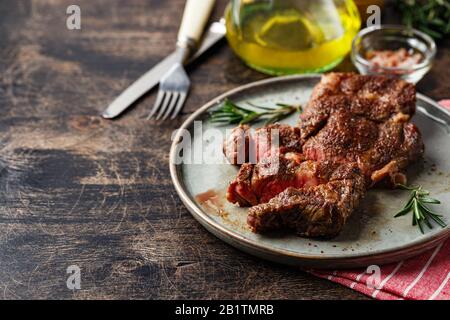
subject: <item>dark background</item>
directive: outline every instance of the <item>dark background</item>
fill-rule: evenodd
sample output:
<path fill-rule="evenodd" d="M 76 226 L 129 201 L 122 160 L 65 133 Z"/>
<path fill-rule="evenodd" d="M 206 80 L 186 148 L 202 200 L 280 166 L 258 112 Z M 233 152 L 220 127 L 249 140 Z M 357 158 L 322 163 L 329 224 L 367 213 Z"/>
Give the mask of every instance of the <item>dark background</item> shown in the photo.
<path fill-rule="evenodd" d="M 295 268 L 282 266 L 251 257 L 225 244 L 204 230 L 190 215 L 176 195 L 169 176 L 168 161 L 171 134 L 193 110 L 224 91 L 266 77 L 247 68 L 236 58 L 224 42 L 189 68 L 193 87 L 182 117 L 175 122 L 159 125 L 144 119 L 153 103 L 154 92 L 143 99 L 131 110 L 116 121 L 103 120 L 98 114 L 130 83 L 173 50 L 184 1 L 128 0 L 67 1 L 61 0 L 1 0 L 0 5 L 0 297 L 8 299 L 23 298 L 51 299 L 68 298 L 218 299 L 315 298 L 325 299 L 366 298 L 361 294 L 324 280 L 318 279 Z M 440 44 L 436 65 L 419 85 L 418 90 L 438 100 L 449 97 L 449 46 L 447 41 Z M 82 9 L 82 31 L 66 30 L 66 7 L 77 3 Z M 66 268 L 73 263 L 81 268 L 82 290 L 72 292 L 66 288 Z M 214 14 L 216 20 L 222 15 L 226 1 L 220 0 Z M 348 60 L 340 69 L 349 69 Z M 395 17 L 395 11 L 385 15 Z"/>

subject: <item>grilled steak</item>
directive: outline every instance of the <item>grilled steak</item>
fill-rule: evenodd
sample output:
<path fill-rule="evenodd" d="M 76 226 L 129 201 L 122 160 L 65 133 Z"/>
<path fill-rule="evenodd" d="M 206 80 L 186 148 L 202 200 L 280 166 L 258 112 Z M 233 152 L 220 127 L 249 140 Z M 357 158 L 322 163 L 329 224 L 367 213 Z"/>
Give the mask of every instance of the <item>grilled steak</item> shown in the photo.
<path fill-rule="evenodd" d="M 331 73 L 323 76 L 321 82 L 315 87 L 310 101 L 300 119 L 299 125 L 300 133 L 294 128 L 283 126 L 283 140 L 280 134 L 280 149 L 276 152 L 271 151 L 258 158 L 257 164 L 243 164 L 237 178 L 230 184 L 227 195 L 229 201 L 244 206 L 254 206 L 249 210 L 248 223 L 254 232 L 263 232 L 280 228 L 294 229 L 302 236 L 333 236 L 339 233 L 348 217 L 355 208 L 367 189 L 381 182 L 386 182 L 391 185 L 407 182 L 403 171 L 409 163 L 416 160 L 423 154 L 424 148 L 420 133 L 412 123 L 408 122 L 415 112 L 415 87 L 403 81 L 381 76 L 364 76 L 353 74 Z M 294 132 L 298 134 L 285 134 Z"/>
<path fill-rule="evenodd" d="M 277 124 L 273 124 L 257 129 L 255 132 L 255 143 L 257 155 L 256 154 L 257 161 L 277 154 L 283 154 L 291 152 L 297 153 L 301 152 L 301 135 L 299 127 L 292 127 L 287 125 Z"/>
<path fill-rule="evenodd" d="M 342 111 L 353 116 L 360 116 L 369 120 L 380 122 L 385 121 L 395 116 L 403 115 L 403 119 L 408 120 L 415 112 L 415 86 L 401 80 L 380 76 L 363 76 L 350 73 L 330 73 L 323 76 L 320 82 L 314 89 L 307 107 L 300 117 L 299 127 L 301 128 L 303 142 L 314 135 L 322 129 L 327 122 L 330 115 L 338 111 Z"/>
<path fill-rule="evenodd" d="M 266 203 L 251 207 L 247 219 L 249 225 L 254 232 L 264 232 L 279 229 L 290 229 L 296 231 L 298 235 L 309 237 L 332 237 L 338 234 L 353 211 L 357 206 L 365 191 L 364 179 L 357 167 L 351 164 L 344 164 L 333 173 L 327 183 L 311 187 L 306 187 L 298 189 L 290 187 Z"/>
<path fill-rule="evenodd" d="M 250 127 L 247 125 L 241 125 L 233 129 L 230 134 L 224 142 L 223 146 L 223 150 L 226 157 L 231 164 L 238 165 L 249 162 L 254 163 L 267 157 L 269 157 L 273 154 L 292 152 L 301 152 L 301 140 L 299 128 L 280 124 L 272 124 L 256 130 L 253 137 L 250 132 Z"/>
<path fill-rule="evenodd" d="M 330 179 L 339 164 L 327 161 L 320 162 L 312 161 L 299 161 L 301 155 L 293 153 L 286 153 L 272 156 L 264 159 L 254 165 L 249 163 L 242 165 L 237 177 L 230 185 L 228 189 L 227 196 L 228 201 L 235 203 L 245 207 L 267 202 L 274 197 L 289 187 L 300 188 L 314 186 L 325 183 Z"/>
<path fill-rule="evenodd" d="M 303 158 L 310 160 L 321 161 L 325 160 L 342 163 L 356 162 L 366 177 L 368 186 L 375 184 L 387 177 L 387 182 L 393 185 L 399 182 L 405 183 L 405 178 L 402 172 L 408 163 L 416 160 L 423 152 L 423 144 L 417 129 L 412 123 L 399 122 L 395 117 L 382 122 L 376 122 L 360 116 L 355 116 L 340 110 L 330 115 L 326 124 L 317 134 L 309 138 L 303 146 Z"/>
<path fill-rule="evenodd" d="M 415 111 L 415 89 L 413 85 L 397 79 L 379 76 L 364 76 L 342 73 L 331 73 L 324 76 L 313 92 L 312 97 L 305 111 L 300 118 L 300 127 L 302 131 L 303 153 L 305 159 L 320 161 L 329 160 L 343 163 L 348 162 L 356 162 L 361 170 L 366 176 L 368 185 L 373 185 L 388 177 L 387 182 L 393 185 L 398 182 L 406 182 L 402 171 L 409 163 L 418 159 L 423 153 L 423 143 L 418 129 L 408 121 Z"/>

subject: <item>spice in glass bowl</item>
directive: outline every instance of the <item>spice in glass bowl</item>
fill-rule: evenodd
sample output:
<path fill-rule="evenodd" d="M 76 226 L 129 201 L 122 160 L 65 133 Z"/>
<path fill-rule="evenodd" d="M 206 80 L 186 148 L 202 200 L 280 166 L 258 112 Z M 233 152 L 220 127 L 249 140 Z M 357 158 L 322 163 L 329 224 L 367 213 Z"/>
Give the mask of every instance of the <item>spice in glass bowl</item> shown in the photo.
<path fill-rule="evenodd" d="M 371 50 L 366 53 L 366 60 L 369 61 L 374 69 L 381 68 L 394 68 L 409 69 L 423 60 L 423 55 L 419 52 L 411 49 L 407 50 L 405 48 L 401 48 L 397 50 Z"/>
<path fill-rule="evenodd" d="M 383 25 L 379 26 L 371 26 L 360 31 L 354 39 L 352 45 L 352 53 L 351 57 L 354 64 L 361 74 L 377 74 L 398 77 L 412 83 L 417 83 L 431 68 L 436 52 L 436 45 L 432 38 L 420 31 L 403 26 L 393 25 Z"/>

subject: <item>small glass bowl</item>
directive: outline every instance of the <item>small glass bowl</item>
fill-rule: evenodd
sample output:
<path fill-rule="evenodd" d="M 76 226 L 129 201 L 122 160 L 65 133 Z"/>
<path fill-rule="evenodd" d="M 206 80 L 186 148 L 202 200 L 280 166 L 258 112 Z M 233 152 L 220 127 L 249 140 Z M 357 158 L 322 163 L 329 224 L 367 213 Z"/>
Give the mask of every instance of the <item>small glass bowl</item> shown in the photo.
<path fill-rule="evenodd" d="M 417 83 L 431 68 L 436 52 L 436 45 L 434 41 L 431 37 L 420 31 L 402 26 L 398 25 L 385 25 L 383 26 L 372 26 L 361 30 L 354 39 L 352 45 L 352 61 L 361 74 L 379 74 L 398 77 L 412 83 Z M 421 55 L 422 59 L 417 63 L 407 67 L 386 67 L 375 65 L 370 61 L 365 58 L 370 51 L 397 50 L 402 48 Z"/>

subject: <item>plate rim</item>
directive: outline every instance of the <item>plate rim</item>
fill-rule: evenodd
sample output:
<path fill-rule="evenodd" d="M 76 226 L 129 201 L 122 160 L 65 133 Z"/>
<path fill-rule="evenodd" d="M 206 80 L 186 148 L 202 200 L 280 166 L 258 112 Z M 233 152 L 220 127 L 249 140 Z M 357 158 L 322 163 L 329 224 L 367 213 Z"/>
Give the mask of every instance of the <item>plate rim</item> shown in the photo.
<path fill-rule="evenodd" d="M 249 89 L 267 84 L 294 81 L 305 79 L 318 78 L 319 80 L 322 74 L 309 74 L 305 75 L 293 75 L 270 78 L 257 81 L 242 85 L 228 91 L 212 99 L 190 115 L 177 130 L 172 142 L 170 152 L 169 163 L 171 178 L 177 193 L 181 200 L 193 217 L 209 231 L 222 240 L 237 248 L 258 256 L 276 261 L 280 258 L 285 258 L 289 261 L 283 261 L 289 264 L 300 264 L 290 261 L 293 259 L 298 262 L 302 261 L 308 264 L 311 262 L 327 262 L 334 263 L 338 265 L 342 262 L 347 262 L 354 266 L 357 260 L 368 261 L 378 258 L 389 257 L 396 254 L 400 254 L 410 252 L 409 256 L 413 256 L 436 246 L 450 237 L 450 225 L 441 231 L 430 237 L 423 239 L 418 239 L 406 244 L 390 249 L 380 249 L 367 253 L 348 253 L 344 255 L 330 254 L 325 254 L 321 255 L 300 253 L 289 250 L 278 248 L 269 248 L 234 232 L 213 219 L 196 204 L 191 198 L 182 182 L 183 178 L 179 176 L 181 164 L 175 164 L 176 152 L 176 147 L 181 139 L 181 134 L 183 129 L 189 129 L 192 123 L 206 111 L 227 97 L 245 91 Z M 444 113 L 450 120 L 450 111 L 440 107 L 434 100 L 417 92 L 416 99 L 417 104 L 420 100 Z M 400 259 L 387 259 L 386 261 L 392 262 Z"/>

